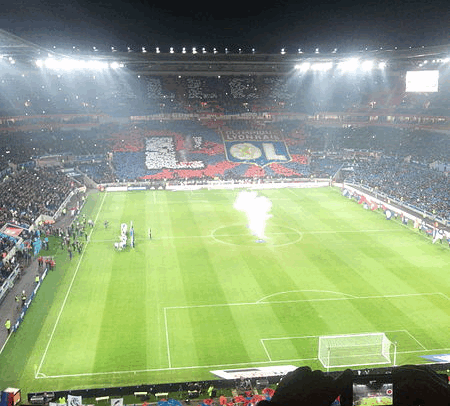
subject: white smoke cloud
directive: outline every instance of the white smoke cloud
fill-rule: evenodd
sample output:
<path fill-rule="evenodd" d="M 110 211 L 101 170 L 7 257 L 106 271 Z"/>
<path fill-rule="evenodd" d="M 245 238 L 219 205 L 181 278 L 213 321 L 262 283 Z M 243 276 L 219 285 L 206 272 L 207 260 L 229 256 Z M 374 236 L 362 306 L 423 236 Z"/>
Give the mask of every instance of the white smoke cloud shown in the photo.
<path fill-rule="evenodd" d="M 265 232 L 267 220 L 273 216 L 270 213 L 272 205 L 271 201 L 265 196 L 258 196 L 257 192 L 253 191 L 241 191 L 238 195 L 234 204 L 234 208 L 245 213 L 248 220 L 248 227 L 253 235 L 257 236 L 262 241 L 265 237 Z"/>

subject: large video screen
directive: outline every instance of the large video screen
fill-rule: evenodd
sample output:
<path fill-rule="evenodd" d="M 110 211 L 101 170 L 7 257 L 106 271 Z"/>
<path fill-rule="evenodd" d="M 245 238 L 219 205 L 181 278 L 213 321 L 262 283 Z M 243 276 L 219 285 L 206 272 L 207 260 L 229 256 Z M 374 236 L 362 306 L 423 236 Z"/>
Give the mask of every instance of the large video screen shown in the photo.
<path fill-rule="evenodd" d="M 406 76 L 406 92 L 420 92 L 424 93 L 433 92 L 438 92 L 439 72 L 438 70 L 428 70 L 424 71 L 407 71 Z"/>

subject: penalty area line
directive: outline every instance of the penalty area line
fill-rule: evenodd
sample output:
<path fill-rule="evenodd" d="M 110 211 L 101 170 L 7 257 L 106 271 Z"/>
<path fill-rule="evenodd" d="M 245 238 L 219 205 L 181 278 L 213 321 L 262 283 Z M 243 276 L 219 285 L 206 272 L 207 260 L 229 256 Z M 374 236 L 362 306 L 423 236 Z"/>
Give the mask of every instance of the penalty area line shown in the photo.
<path fill-rule="evenodd" d="M 260 299 L 255 302 L 220 303 L 212 304 L 191 305 L 169 306 L 163 308 L 168 310 L 177 309 L 206 308 L 221 307 L 244 306 L 266 305 L 309 302 L 339 301 L 354 300 L 360 300 L 383 299 L 396 298 L 409 297 L 424 296 L 441 295 L 440 291 L 430 293 L 420 293 L 400 294 L 384 295 L 362 296 L 355 296 L 349 295 L 345 297 L 320 298 L 314 299 L 303 299 L 281 300 L 265 302 Z"/>

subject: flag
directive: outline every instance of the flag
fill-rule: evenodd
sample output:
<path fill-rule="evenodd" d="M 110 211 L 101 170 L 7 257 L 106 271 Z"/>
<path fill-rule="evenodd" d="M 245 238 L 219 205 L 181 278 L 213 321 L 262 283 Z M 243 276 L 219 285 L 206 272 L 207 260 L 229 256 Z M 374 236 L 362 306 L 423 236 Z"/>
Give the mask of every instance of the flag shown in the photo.
<path fill-rule="evenodd" d="M 70 406 L 81 406 L 82 404 L 82 396 L 73 396 L 69 394 L 67 398 L 67 405 Z"/>
<path fill-rule="evenodd" d="M 123 398 L 119 398 L 115 399 L 110 399 L 111 402 L 111 406 L 123 406 Z"/>

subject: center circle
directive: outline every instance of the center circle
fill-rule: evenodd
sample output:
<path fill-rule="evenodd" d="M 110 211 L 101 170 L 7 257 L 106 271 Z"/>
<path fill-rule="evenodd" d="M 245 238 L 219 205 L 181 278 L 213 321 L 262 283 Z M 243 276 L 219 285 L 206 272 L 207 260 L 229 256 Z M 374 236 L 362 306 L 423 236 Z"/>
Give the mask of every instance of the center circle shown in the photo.
<path fill-rule="evenodd" d="M 244 224 L 235 224 L 233 225 L 222 226 L 215 229 L 211 232 L 211 237 L 216 241 L 227 245 L 261 247 L 267 246 L 274 247 L 279 247 L 294 244 L 300 241 L 303 237 L 303 235 L 300 231 L 290 227 L 277 225 L 267 225 L 265 232 L 265 239 L 263 240 L 252 234 L 248 227 Z"/>

